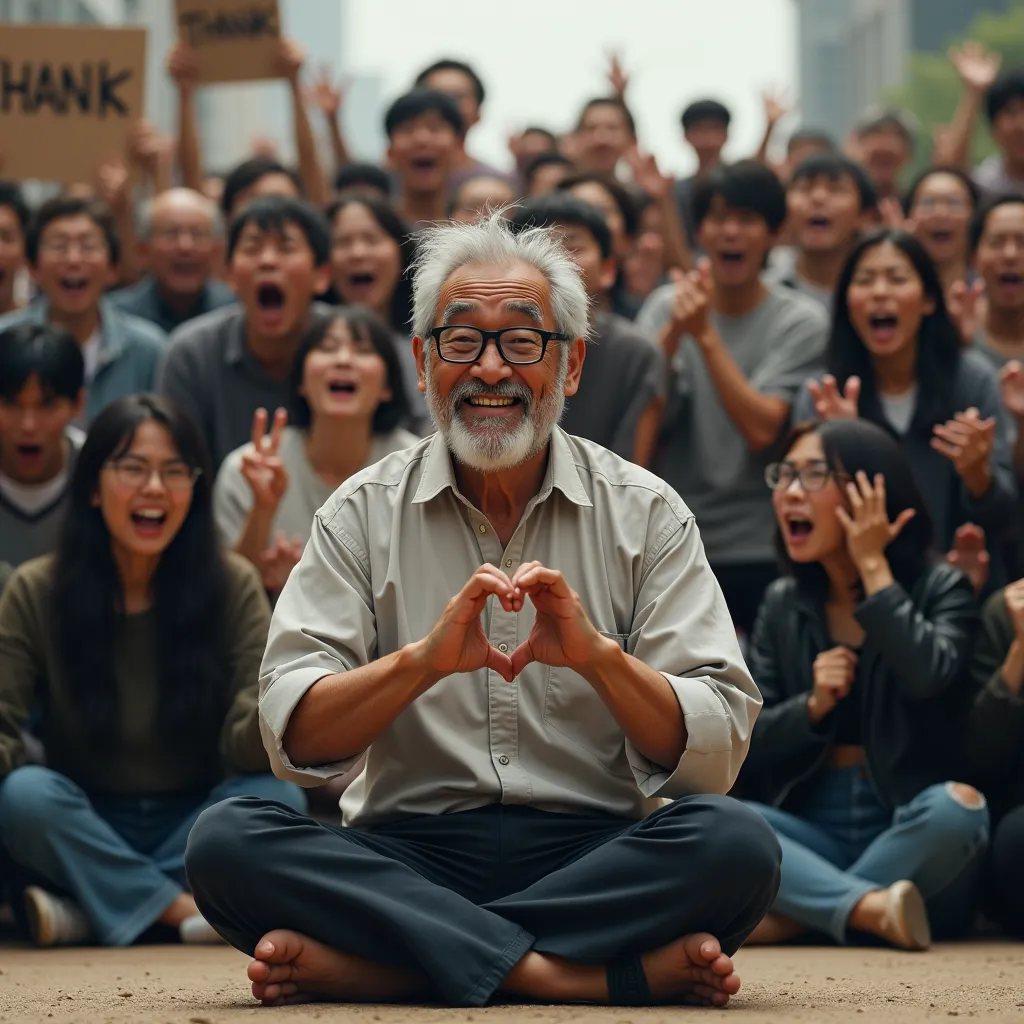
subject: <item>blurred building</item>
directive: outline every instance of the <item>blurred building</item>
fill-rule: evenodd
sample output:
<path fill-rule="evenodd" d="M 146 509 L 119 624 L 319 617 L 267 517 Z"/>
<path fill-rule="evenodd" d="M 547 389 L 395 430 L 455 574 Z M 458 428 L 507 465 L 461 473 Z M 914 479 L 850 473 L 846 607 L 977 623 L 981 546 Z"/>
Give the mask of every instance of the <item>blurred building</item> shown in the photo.
<path fill-rule="evenodd" d="M 176 39 L 172 0 L 0 0 L 0 21 L 107 25 L 130 24 L 147 28 L 147 61 L 146 116 L 165 132 L 175 132 L 177 117 L 177 94 L 164 69 L 167 54 Z M 208 86 L 199 92 L 197 107 L 206 168 L 217 172 L 245 157 L 257 137 L 271 140 L 287 162 L 295 158 L 287 87 L 278 81 Z M 308 54 L 307 76 L 326 66 L 335 78 L 345 78 L 348 0 L 281 0 L 283 28 Z M 382 118 L 383 88 L 380 77 L 362 74 L 351 81 L 343 111 L 343 127 L 353 153 L 359 158 L 377 159 L 383 148 Z M 317 111 L 310 111 L 315 131 L 320 135 L 323 127 Z"/>
<path fill-rule="evenodd" d="M 940 52 L 983 11 L 1004 11 L 1013 0 L 795 0 L 798 14 L 799 76 L 803 124 L 828 129 L 836 138 L 842 138 L 865 107 L 877 101 L 884 91 L 905 81 L 908 55 L 913 52 Z"/>

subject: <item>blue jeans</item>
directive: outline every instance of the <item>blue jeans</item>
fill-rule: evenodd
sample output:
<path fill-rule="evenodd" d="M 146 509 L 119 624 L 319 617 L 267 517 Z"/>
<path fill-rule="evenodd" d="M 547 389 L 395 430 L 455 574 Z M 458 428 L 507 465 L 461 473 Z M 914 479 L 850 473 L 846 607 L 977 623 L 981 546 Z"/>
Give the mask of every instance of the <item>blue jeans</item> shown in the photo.
<path fill-rule="evenodd" d="M 862 896 L 906 878 L 918 886 L 926 902 L 933 936 L 946 939 L 962 935 L 971 926 L 989 832 L 989 811 L 979 796 L 978 806 L 967 806 L 953 794 L 951 783 L 931 785 L 893 813 L 881 806 L 862 766 L 822 771 L 795 813 L 750 801 L 776 831 L 783 853 L 780 890 L 772 910 L 843 943 L 847 941 L 847 921 Z"/>
<path fill-rule="evenodd" d="M 304 811 L 305 799 L 302 790 L 267 773 L 226 778 L 209 792 L 174 793 L 149 797 L 88 794 L 68 778 L 46 767 L 30 765 L 13 770 L 0 785 L 0 839 L 15 864 L 50 889 L 73 896 L 90 920 L 102 945 L 128 946 L 159 919 L 161 914 L 188 885 L 183 862 L 191 826 L 203 810 L 231 796 L 259 796 Z"/>

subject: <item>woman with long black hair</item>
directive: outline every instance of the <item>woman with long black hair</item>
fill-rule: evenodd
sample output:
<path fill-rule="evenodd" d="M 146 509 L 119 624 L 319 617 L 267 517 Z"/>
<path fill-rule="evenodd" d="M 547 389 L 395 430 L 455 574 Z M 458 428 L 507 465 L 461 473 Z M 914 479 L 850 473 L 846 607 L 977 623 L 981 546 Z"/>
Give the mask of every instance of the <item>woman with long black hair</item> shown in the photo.
<path fill-rule="evenodd" d="M 948 939 L 964 933 L 972 923 L 975 893 L 988 835 L 988 816 L 983 797 L 971 787 L 954 782 L 964 718 L 971 695 L 966 672 L 977 615 L 971 584 L 960 571 L 930 557 L 931 523 L 902 451 L 887 432 L 862 420 L 841 420 L 797 429 L 788 441 L 783 459 L 765 470 L 777 521 L 777 543 L 786 574 L 768 588 L 754 628 L 748 662 L 764 701 L 738 785 L 775 829 L 783 849 L 781 888 L 773 908 L 749 941 L 778 942 L 809 930 L 847 943 L 858 933 L 872 934 L 899 948 L 924 949 L 934 933 Z"/>
<path fill-rule="evenodd" d="M 883 230 L 862 240 L 852 252 L 838 281 L 824 378 L 808 383 L 793 405 L 792 422 L 861 417 L 879 425 L 895 436 L 904 451 L 935 528 L 935 541 L 945 552 L 954 547 L 959 527 L 969 523 L 980 525 L 988 537 L 990 551 L 997 552 L 1013 519 L 1017 489 L 1008 434 L 1009 426 L 995 373 L 982 355 L 963 348 L 959 331 L 947 313 L 942 284 L 932 261 L 918 239 L 900 230 Z M 993 555 L 993 582 L 1005 582 L 1001 559 Z"/>
<path fill-rule="evenodd" d="M 217 941 L 189 894 L 183 861 L 190 827 L 203 808 L 229 796 L 257 795 L 304 807 L 300 790 L 271 776 L 258 725 L 258 676 L 269 623 L 269 605 L 256 570 L 238 555 L 222 553 L 213 525 L 211 467 L 200 434 L 185 414 L 163 396 L 135 395 L 113 402 L 93 423 L 74 469 L 67 515 L 57 553 L 19 566 L 0 599 L 0 839 L 27 883 L 24 909 L 34 941 L 45 946 L 97 940 L 104 945 L 128 945 L 156 923 L 173 928 L 184 942 Z M 27 765 L 21 729 L 35 706 L 40 706 L 47 766 Z"/>

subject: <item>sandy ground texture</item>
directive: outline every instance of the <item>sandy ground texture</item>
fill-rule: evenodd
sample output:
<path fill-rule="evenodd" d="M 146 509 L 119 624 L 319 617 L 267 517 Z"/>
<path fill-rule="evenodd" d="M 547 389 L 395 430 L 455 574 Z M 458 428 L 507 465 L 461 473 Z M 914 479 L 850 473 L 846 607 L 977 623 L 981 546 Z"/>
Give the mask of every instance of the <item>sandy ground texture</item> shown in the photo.
<path fill-rule="evenodd" d="M 228 1024 L 245 1021 L 277 1022 L 350 1021 L 359 1024 L 454 1024 L 470 1021 L 492 1024 L 564 1024 L 571 1021 L 601 1024 L 655 1024 L 686 1019 L 714 1019 L 724 1011 L 726 1020 L 765 1024 L 795 1021 L 917 1024 L 959 1017 L 989 1021 L 1024 1022 L 1024 944 L 981 942 L 937 947 L 923 955 L 874 950 L 797 947 L 743 950 L 736 959 L 744 989 L 726 1011 L 663 1007 L 642 1010 L 598 1007 L 498 1006 L 482 1010 L 448 1010 L 435 1007 L 310 1005 L 264 1010 L 252 1002 L 244 975 L 246 957 L 226 948 L 138 947 L 126 950 L 68 949 L 41 952 L 23 947 L 0 946 L 0 1024 L 31 1022 L 66 1024 Z"/>

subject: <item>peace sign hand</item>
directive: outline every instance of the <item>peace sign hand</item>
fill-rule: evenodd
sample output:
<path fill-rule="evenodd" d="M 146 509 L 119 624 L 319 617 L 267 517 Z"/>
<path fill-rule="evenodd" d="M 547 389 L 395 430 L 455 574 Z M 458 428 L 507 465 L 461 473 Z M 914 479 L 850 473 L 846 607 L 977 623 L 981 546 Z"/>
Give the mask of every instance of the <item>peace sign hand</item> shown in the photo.
<path fill-rule="evenodd" d="M 820 383 L 813 380 L 808 382 L 808 390 L 814 402 L 816 416 L 823 421 L 858 418 L 858 405 L 861 389 L 860 377 L 852 376 L 848 378 L 844 389 L 840 391 L 835 376 L 825 374 Z"/>
<path fill-rule="evenodd" d="M 876 474 L 873 487 L 867 476 L 862 470 L 856 474 L 856 482 L 848 482 L 846 488 L 851 511 L 837 506 L 836 515 L 845 531 L 848 551 L 853 562 L 861 574 L 884 555 L 886 548 L 899 534 L 916 513 L 914 509 L 904 509 L 891 524 L 886 509 L 886 493 L 884 476 Z"/>
<path fill-rule="evenodd" d="M 266 409 L 260 408 L 254 413 L 251 446 L 242 454 L 241 471 L 252 491 L 255 506 L 266 513 L 276 509 L 288 486 L 288 475 L 283 463 L 278 456 L 282 432 L 287 422 L 287 411 L 281 407 L 276 410 L 270 434 L 266 435 L 268 414 Z"/>

